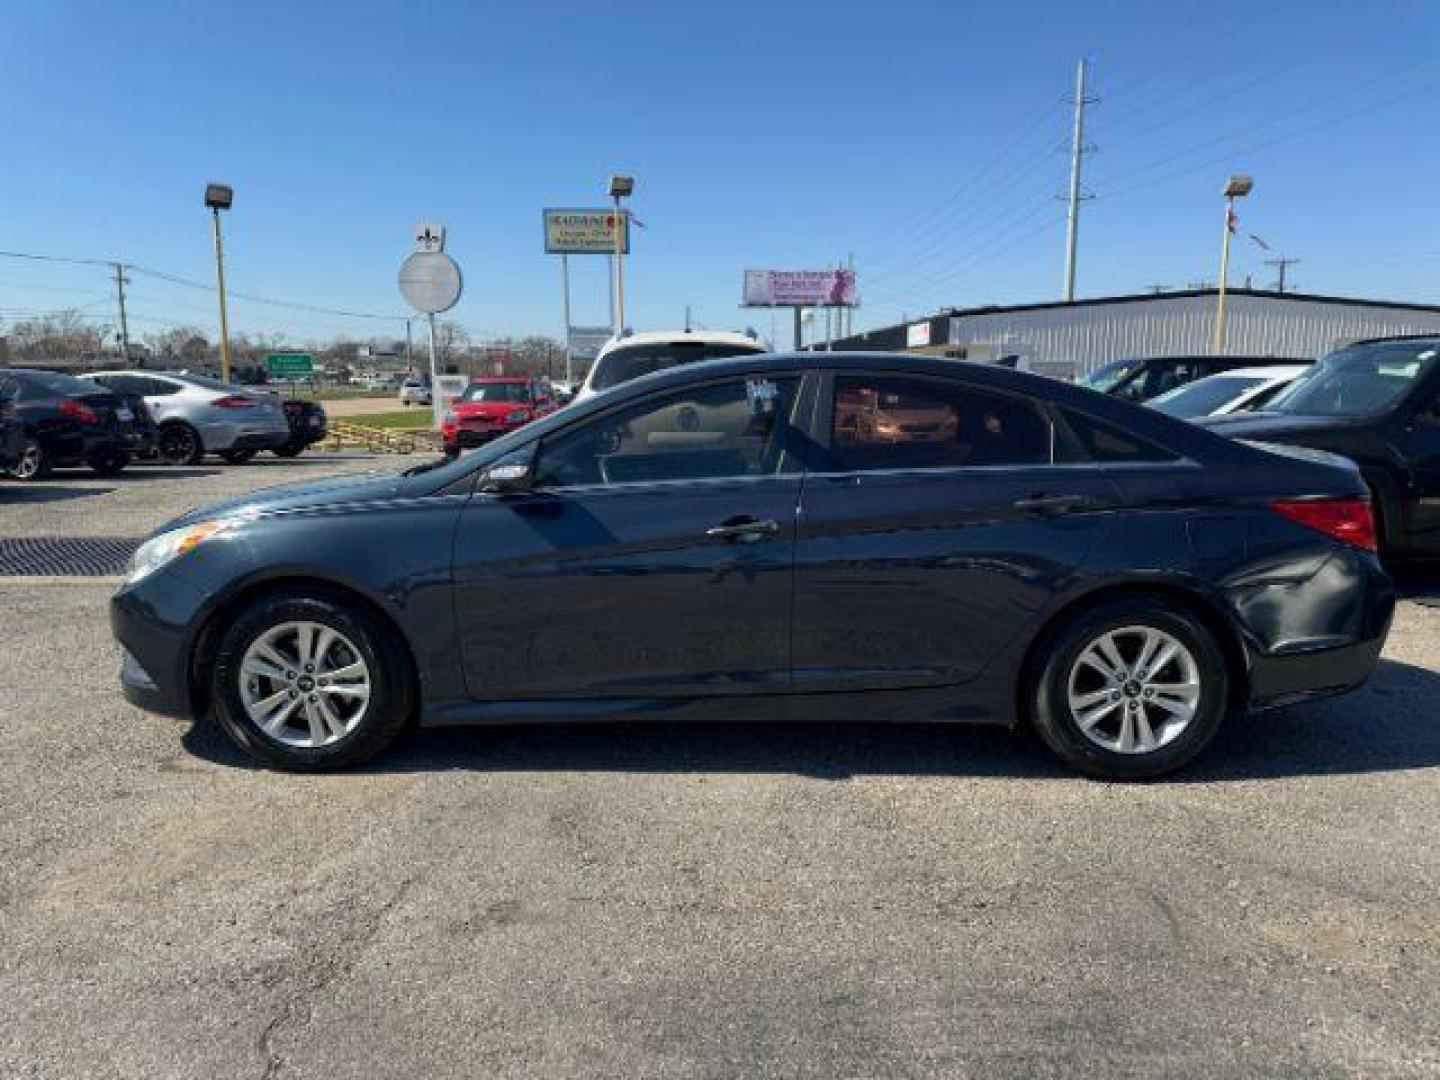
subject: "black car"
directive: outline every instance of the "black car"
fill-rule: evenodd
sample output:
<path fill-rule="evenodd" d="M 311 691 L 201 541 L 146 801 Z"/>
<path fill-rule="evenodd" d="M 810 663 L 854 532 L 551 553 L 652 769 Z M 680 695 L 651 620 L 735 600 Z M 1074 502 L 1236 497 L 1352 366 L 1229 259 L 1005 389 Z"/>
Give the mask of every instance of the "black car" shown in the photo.
<path fill-rule="evenodd" d="M 1236 438 L 1307 447 L 1339 454 L 1357 462 L 1374 496 L 1381 551 L 1391 558 L 1440 557 L 1440 336 L 1364 340 L 1323 357 L 1261 412 L 1200 420 L 1211 431 Z"/>
<path fill-rule="evenodd" d="M 552 414 L 457 459 L 400 473 L 283 487 L 191 512 L 142 544 L 111 607 L 126 697 L 160 713 L 215 716 L 234 741 L 263 763 L 310 770 L 354 763 L 381 751 L 408 725 L 626 718 L 915 721 L 1032 724 L 1055 752 L 1082 771 L 1115 778 L 1160 775 L 1194 758 L 1231 711 L 1288 703 L 1357 686 L 1372 671 L 1389 626 L 1395 594 L 1375 555 L 1366 485 L 1348 461 L 1312 452 L 1271 453 L 1075 386 L 1003 369 L 908 355 L 817 353 L 704 362 L 645 377 Z"/>
<path fill-rule="evenodd" d="M 41 370 L 12 368 L 0 369 L 0 398 L 8 399 L 23 428 L 23 444 L 17 461 L 9 467 L 9 475 L 24 480 L 42 479 L 54 468 L 87 466 L 100 475 L 111 476 L 120 473 L 131 460 L 131 446 L 139 430 L 134 412 L 118 395 L 98 388 L 94 383 L 61 374 Z"/>
<path fill-rule="evenodd" d="M 1248 367 L 1305 364 L 1310 361 L 1281 357 L 1225 356 L 1169 356 L 1114 360 L 1079 378 L 1080 384 L 1109 395 L 1136 402 L 1148 401 L 1179 386 L 1225 371 Z"/>
<path fill-rule="evenodd" d="M 287 443 L 273 451 L 277 456 L 291 458 L 298 456 L 307 447 L 324 439 L 327 432 L 327 417 L 322 405 L 316 402 L 298 399 L 284 400 L 283 406 L 291 437 Z"/>
<path fill-rule="evenodd" d="M 25 450 L 25 439 L 24 426 L 12 396 L 16 392 L 16 388 L 0 381 L 0 473 L 4 473 L 20 463 Z"/>

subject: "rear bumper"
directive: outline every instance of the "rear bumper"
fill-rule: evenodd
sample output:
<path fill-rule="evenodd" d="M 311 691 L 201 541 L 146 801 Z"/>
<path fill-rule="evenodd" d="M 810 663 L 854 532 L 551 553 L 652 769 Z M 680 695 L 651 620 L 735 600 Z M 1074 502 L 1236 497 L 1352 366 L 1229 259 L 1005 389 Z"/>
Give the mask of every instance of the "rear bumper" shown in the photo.
<path fill-rule="evenodd" d="M 230 450 L 251 450 L 255 451 L 276 449 L 287 444 L 291 437 L 289 425 L 282 420 L 273 425 L 218 423 L 207 424 L 201 430 L 201 437 L 206 451 L 213 453 Z"/>
<path fill-rule="evenodd" d="M 1343 693 L 1357 687 L 1367 680 L 1377 664 L 1384 642 L 1382 638 L 1351 645 L 1296 654 L 1253 658 L 1251 670 L 1251 708 L 1257 710 L 1279 707 L 1301 701 Z"/>
<path fill-rule="evenodd" d="M 1397 599 L 1393 583 L 1373 555 L 1353 551 L 1327 562 L 1322 573 L 1314 575 L 1300 595 L 1288 596 L 1292 611 L 1306 615 L 1287 626 L 1289 641 L 1266 651 L 1251 644 L 1248 651 L 1251 708 L 1272 708 L 1302 700 L 1342 693 L 1361 685 L 1375 669 L 1390 629 Z"/>

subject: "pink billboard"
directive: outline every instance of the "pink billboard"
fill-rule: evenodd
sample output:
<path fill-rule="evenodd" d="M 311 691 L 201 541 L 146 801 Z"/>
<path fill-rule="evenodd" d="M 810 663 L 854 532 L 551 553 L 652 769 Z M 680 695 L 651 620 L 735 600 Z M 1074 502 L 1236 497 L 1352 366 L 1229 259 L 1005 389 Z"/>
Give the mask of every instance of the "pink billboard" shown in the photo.
<path fill-rule="evenodd" d="M 818 270 L 780 270 L 746 269 L 744 279 L 743 306 L 774 307 L 852 307 L 858 305 L 854 271 L 834 268 Z"/>

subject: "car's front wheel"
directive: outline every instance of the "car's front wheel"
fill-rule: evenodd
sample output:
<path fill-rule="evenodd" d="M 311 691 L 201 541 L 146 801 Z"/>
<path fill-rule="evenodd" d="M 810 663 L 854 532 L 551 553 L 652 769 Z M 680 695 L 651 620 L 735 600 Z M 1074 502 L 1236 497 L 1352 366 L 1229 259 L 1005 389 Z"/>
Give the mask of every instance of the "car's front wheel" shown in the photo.
<path fill-rule="evenodd" d="M 51 463 L 40 442 L 35 438 L 26 436 L 21 454 L 10 470 L 10 474 L 17 479 L 25 481 L 45 479 L 51 473 Z"/>
<path fill-rule="evenodd" d="M 1112 779 L 1139 779 L 1162 775 L 1184 766 L 1206 748 L 1228 711 L 1228 669 L 1219 645 L 1204 624 L 1189 611 L 1160 598 L 1134 598 L 1100 605 L 1071 619 L 1046 644 L 1034 677 L 1034 726 L 1043 741 L 1064 761 L 1087 774 Z"/>
<path fill-rule="evenodd" d="M 322 595 L 308 596 L 273 596 L 260 600 L 235 619 L 221 637 L 212 674 L 211 696 L 219 724 L 235 743 L 262 764 L 289 770 L 321 770 L 359 763 L 386 749 L 407 725 L 415 703 L 408 655 L 390 626 L 360 606 Z"/>

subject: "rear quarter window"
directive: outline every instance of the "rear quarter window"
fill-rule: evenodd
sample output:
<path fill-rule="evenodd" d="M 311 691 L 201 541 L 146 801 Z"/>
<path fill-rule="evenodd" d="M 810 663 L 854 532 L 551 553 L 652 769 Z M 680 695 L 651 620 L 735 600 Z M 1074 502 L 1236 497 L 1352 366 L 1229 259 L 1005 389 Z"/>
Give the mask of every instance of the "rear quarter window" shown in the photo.
<path fill-rule="evenodd" d="M 1061 408 L 1057 410 L 1061 430 L 1057 439 L 1057 460 L 1075 462 L 1122 463 L 1160 463 L 1178 460 L 1179 455 L 1122 427 L 1073 410 Z"/>

